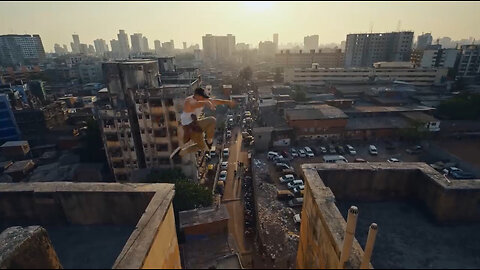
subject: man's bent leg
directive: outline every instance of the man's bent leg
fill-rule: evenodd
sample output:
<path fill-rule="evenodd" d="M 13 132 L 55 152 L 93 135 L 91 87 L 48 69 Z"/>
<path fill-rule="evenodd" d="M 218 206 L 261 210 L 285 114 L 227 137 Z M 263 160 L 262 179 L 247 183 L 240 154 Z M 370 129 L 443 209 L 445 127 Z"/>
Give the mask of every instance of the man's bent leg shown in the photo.
<path fill-rule="evenodd" d="M 202 132 L 193 132 L 191 135 L 191 139 L 194 143 L 194 144 L 182 149 L 179 154 L 183 157 L 185 155 L 193 152 L 200 151 L 204 151 L 208 150 L 207 146 L 205 143 Z"/>
<path fill-rule="evenodd" d="M 211 144 L 213 142 L 213 138 L 215 133 L 216 123 L 216 118 L 212 116 L 211 116 L 200 120 L 198 120 L 198 124 L 204 131 L 206 135 L 205 138 L 207 142 L 207 143 Z"/>

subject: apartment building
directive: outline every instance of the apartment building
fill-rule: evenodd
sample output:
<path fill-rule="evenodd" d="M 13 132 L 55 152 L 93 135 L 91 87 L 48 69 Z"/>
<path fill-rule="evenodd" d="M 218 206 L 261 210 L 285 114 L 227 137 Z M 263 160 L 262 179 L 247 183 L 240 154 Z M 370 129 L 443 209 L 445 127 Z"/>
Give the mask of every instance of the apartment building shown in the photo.
<path fill-rule="evenodd" d="M 345 54 L 345 68 L 356 67 L 371 67 L 375 62 L 388 61 L 409 61 L 412 48 L 413 38 L 414 33 L 410 31 L 406 31 L 402 32 L 380 33 L 373 33 L 351 34 L 347 35 Z"/>
<path fill-rule="evenodd" d="M 419 86 L 430 86 L 441 82 L 447 75 L 449 69 L 439 68 L 415 68 L 413 64 L 409 62 L 380 62 L 375 64 L 373 68 L 320 68 L 318 64 L 313 64 L 311 68 L 290 68 L 285 70 L 284 75 L 284 82 L 292 84 L 310 86 L 321 86 L 331 82 L 338 82 L 361 83 L 378 81 L 395 82 L 395 81 Z"/>
<path fill-rule="evenodd" d="M 34 65 L 45 59 L 45 53 L 41 38 L 39 35 L 22 35 L 10 34 L 8 35 L 0 35 L 0 66 Z"/>
<path fill-rule="evenodd" d="M 282 50 L 275 55 L 275 66 L 282 69 L 289 68 L 307 68 L 312 67 L 312 64 L 317 63 L 319 67 L 324 68 L 344 68 L 344 53 L 342 53 L 340 49 L 334 49 L 326 50 L 317 50 L 319 51 L 312 50 L 304 52 L 301 50 L 297 53 L 290 53 L 290 50 Z"/>
<path fill-rule="evenodd" d="M 127 181 L 133 170 L 147 168 L 181 168 L 186 175 L 195 178 L 197 173 L 193 155 L 172 160 L 169 157 L 173 150 L 183 143 L 181 139 L 183 134 L 179 121 L 185 97 L 192 94 L 194 89 L 200 84 L 200 78 L 178 79 L 161 80 L 159 74 L 159 60 L 132 60 L 103 63 L 103 71 L 107 82 L 108 94 L 108 100 L 101 100 L 97 102 L 97 106 L 107 158 L 117 181 Z M 178 74 L 177 78 L 181 78 L 181 74 Z"/>
<path fill-rule="evenodd" d="M 462 45 L 461 48 L 460 58 L 459 63 L 457 76 L 466 77 L 480 76 L 480 45 Z"/>

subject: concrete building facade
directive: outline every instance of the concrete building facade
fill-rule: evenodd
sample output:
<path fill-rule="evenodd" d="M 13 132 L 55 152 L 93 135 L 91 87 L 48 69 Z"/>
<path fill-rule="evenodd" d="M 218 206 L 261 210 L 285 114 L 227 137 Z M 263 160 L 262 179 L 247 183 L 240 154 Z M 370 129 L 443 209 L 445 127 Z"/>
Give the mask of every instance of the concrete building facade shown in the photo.
<path fill-rule="evenodd" d="M 314 64 L 312 68 L 290 68 L 285 70 L 284 75 L 284 82 L 297 85 L 320 86 L 330 82 L 342 82 L 359 83 L 372 82 L 376 80 L 390 82 L 398 81 L 413 85 L 424 86 L 428 86 L 440 83 L 446 77 L 448 70 L 443 68 L 415 68 L 410 62 L 391 63 L 386 62 L 376 63 L 374 68 L 321 68 Z"/>
<path fill-rule="evenodd" d="M 214 36 L 210 34 L 206 34 L 206 35 L 202 37 L 202 44 L 203 48 L 204 56 L 205 57 L 213 61 L 222 60 L 228 60 L 232 55 L 235 50 L 235 38 L 232 34 L 228 34 L 225 36 Z"/>
<path fill-rule="evenodd" d="M 461 50 L 457 76 L 466 77 L 480 76 L 480 45 L 462 45 Z"/>
<path fill-rule="evenodd" d="M 39 35 L 19 35 L 11 34 L 9 35 L 0 35 L 0 66 L 7 66 L 26 65 L 37 64 L 45 58 L 45 52 L 41 38 Z"/>
<path fill-rule="evenodd" d="M 402 32 L 382 33 L 373 33 L 351 34 L 347 35 L 345 54 L 345 68 L 356 67 L 371 67 L 375 62 L 388 61 L 409 61 L 413 42 L 413 32 L 409 31 Z"/>
<path fill-rule="evenodd" d="M 7 95 L 3 94 L 0 94 L 0 143 L 3 143 L 7 141 L 13 141 L 21 139 L 21 134 L 17 124 Z"/>
<path fill-rule="evenodd" d="M 312 36 L 308 36 L 304 37 L 304 49 L 305 51 L 318 50 L 319 46 L 319 36 L 317 35 L 310 35 Z"/>
<path fill-rule="evenodd" d="M 421 35 L 420 34 L 417 38 L 417 42 L 416 47 L 417 50 L 422 50 L 426 48 L 428 46 L 432 44 L 433 39 L 431 35 L 431 33 L 426 33 Z"/>
<path fill-rule="evenodd" d="M 195 177 L 197 168 L 191 163 L 193 157 L 187 157 L 171 160 L 169 157 L 173 150 L 184 143 L 181 139 L 183 134 L 179 121 L 184 98 L 192 93 L 200 82 L 198 78 L 192 78 L 185 80 L 174 80 L 170 82 L 163 78 L 160 85 L 159 70 L 159 61 L 153 60 L 141 60 L 137 61 L 111 62 L 103 64 L 103 71 L 106 78 L 110 101 L 97 103 L 107 158 L 117 181 L 126 181 L 134 169 L 153 168 L 169 168 L 180 167 L 187 176 Z"/>
<path fill-rule="evenodd" d="M 313 50 L 307 51 L 305 52 L 301 51 L 298 53 L 292 53 L 288 50 L 281 50 L 280 53 L 275 54 L 275 66 L 278 68 L 310 68 L 315 62 L 321 68 L 342 68 L 344 65 L 344 53 L 342 53 L 340 49 L 328 51 L 329 50 L 318 50 L 318 52 Z"/>

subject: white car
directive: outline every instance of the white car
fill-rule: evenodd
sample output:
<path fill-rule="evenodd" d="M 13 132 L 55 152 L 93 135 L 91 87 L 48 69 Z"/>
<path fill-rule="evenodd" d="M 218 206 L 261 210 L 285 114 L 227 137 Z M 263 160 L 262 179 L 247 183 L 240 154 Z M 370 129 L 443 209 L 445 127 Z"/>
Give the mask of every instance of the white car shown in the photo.
<path fill-rule="evenodd" d="M 227 171 L 224 170 L 220 172 L 219 181 L 226 181 L 227 175 Z"/>
<path fill-rule="evenodd" d="M 354 146 L 348 145 L 346 145 L 347 151 L 350 153 L 348 154 L 355 155 L 356 155 L 356 150 L 352 147 Z"/>
<path fill-rule="evenodd" d="M 221 169 L 223 170 L 227 170 L 228 164 L 228 163 L 229 162 L 225 161 L 221 163 Z"/>
<path fill-rule="evenodd" d="M 273 158 L 279 156 L 279 154 L 277 152 L 269 151 L 267 155 L 268 159 L 272 160 Z"/>
<path fill-rule="evenodd" d="M 300 185 L 298 186 L 293 189 L 293 193 L 296 194 L 300 194 L 301 191 L 305 189 L 303 188 L 306 186 L 302 185 Z"/>
<path fill-rule="evenodd" d="M 299 155 L 296 149 L 294 147 L 293 149 L 292 147 L 291 152 L 292 157 L 298 157 Z"/>
<path fill-rule="evenodd" d="M 226 134 L 227 138 L 230 138 L 231 136 L 231 132 L 229 129 Z"/>
<path fill-rule="evenodd" d="M 377 148 L 373 145 L 369 145 L 369 153 L 372 155 L 378 155 L 378 153 Z"/>
<path fill-rule="evenodd" d="M 387 160 L 389 163 L 396 163 L 401 161 L 395 158 L 391 158 Z"/>
<path fill-rule="evenodd" d="M 286 183 L 290 182 L 294 180 L 294 176 L 292 174 L 289 174 L 285 175 L 279 178 L 279 181 L 282 183 Z"/>
<path fill-rule="evenodd" d="M 299 155 L 301 158 L 305 158 L 307 156 L 305 151 L 303 149 L 299 149 Z"/>
<path fill-rule="evenodd" d="M 310 149 L 312 148 L 306 147 L 304 148 L 307 156 L 311 158 L 315 157 L 314 156 L 314 154 L 312 150 Z"/>
<path fill-rule="evenodd" d="M 293 180 L 293 181 L 288 183 L 287 186 L 288 188 L 292 190 L 297 187 L 303 185 L 304 185 L 303 181 L 298 179 L 299 180 Z"/>
<path fill-rule="evenodd" d="M 228 159 L 229 155 L 229 149 L 227 148 L 226 147 L 223 151 L 223 156 Z"/>

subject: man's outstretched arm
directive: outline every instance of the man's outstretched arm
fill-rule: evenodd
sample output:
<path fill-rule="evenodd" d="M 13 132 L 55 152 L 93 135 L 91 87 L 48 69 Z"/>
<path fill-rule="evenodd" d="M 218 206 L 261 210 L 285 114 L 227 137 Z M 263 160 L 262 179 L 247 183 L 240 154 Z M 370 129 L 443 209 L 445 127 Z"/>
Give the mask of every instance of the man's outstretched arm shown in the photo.
<path fill-rule="evenodd" d="M 224 105 L 224 104 L 228 105 L 232 107 L 236 104 L 235 101 L 231 100 L 214 99 L 210 99 L 211 102 L 216 106 L 220 105 Z"/>

